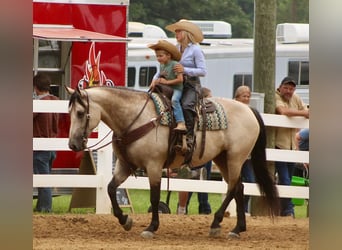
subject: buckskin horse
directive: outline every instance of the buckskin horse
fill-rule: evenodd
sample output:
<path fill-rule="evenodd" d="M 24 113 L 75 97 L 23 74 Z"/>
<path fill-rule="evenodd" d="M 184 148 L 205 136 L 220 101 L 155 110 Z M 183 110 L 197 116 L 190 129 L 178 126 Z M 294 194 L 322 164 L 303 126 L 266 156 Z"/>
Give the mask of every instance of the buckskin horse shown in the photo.
<path fill-rule="evenodd" d="M 116 189 L 139 167 L 147 173 L 150 187 L 150 201 L 152 209 L 152 218 L 150 223 L 140 235 L 145 238 L 152 238 L 159 227 L 159 218 L 158 207 L 160 199 L 160 191 L 163 166 L 168 156 L 168 142 L 170 130 L 168 126 L 159 125 L 159 116 L 154 103 L 147 92 L 140 91 L 119 87 L 95 87 L 82 90 L 78 89 L 74 90 L 67 87 L 67 91 L 71 94 L 69 102 L 69 112 L 71 121 L 69 135 L 69 148 L 74 151 L 80 151 L 87 148 L 87 139 L 92 130 L 102 121 L 113 131 L 113 149 L 118 159 L 116 163 L 112 179 L 108 185 L 108 192 L 113 209 L 113 213 L 125 230 L 130 230 L 132 226 L 132 219 L 121 210 L 116 199 Z M 243 198 L 243 186 L 240 175 L 243 162 L 251 155 L 255 175 L 260 191 L 268 206 L 269 213 L 272 218 L 278 214 L 278 192 L 273 180 L 266 167 L 266 137 L 264 123 L 259 113 L 246 105 L 230 99 L 214 97 L 210 99 L 222 105 L 223 109 L 228 121 L 227 129 L 215 130 L 206 132 L 205 147 L 204 155 L 200 158 L 200 147 L 196 147 L 192 160 L 193 166 L 199 166 L 211 160 L 217 165 L 225 181 L 229 183 L 226 196 L 220 207 L 215 213 L 210 229 L 209 235 L 214 237 L 220 235 L 220 224 L 223 219 L 225 211 L 230 202 L 234 197 L 237 207 L 237 221 L 236 225 L 229 234 L 234 237 L 239 237 L 241 232 L 246 231 L 246 222 Z M 174 160 L 170 165 L 170 169 L 179 168 L 184 160 L 182 154 L 177 154 Z M 202 139 L 199 131 L 197 131 L 197 146 L 201 143 Z"/>

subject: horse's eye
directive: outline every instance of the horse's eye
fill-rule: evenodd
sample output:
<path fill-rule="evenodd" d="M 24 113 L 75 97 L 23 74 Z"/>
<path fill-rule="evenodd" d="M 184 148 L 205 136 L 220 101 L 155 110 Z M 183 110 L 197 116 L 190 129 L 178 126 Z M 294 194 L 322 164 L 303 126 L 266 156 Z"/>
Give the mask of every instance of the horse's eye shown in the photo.
<path fill-rule="evenodd" d="M 77 116 L 79 119 L 83 118 L 85 113 L 82 111 L 77 111 Z"/>

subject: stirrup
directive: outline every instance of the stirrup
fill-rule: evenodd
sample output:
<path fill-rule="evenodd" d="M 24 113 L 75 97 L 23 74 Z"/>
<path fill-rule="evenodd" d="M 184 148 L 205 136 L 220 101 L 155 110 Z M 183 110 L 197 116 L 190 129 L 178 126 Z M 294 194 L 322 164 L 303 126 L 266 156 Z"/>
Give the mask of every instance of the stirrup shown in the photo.
<path fill-rule="evenodd" d="M 187 144 L 186 137 L 187 137 L 184 133 L 182 136 L 182 146 L 181 151 L 182 153 L 186 153 L 188 149 Z"/>
<path fill-rule="evenodd" d="M 182 165 L 178 171 L 177 176 L 177 178 L 188 179 L 190 179 L 192 175 L 191 169 L 188 164 L 183 164 L 185 165 Z"/>
<path fill-rule="evenodd" d="M 184 133 L 186 133 L 187 129 L 184 122 L 179 122 L 175 128 L 173 129 L 177 132 Z"/>

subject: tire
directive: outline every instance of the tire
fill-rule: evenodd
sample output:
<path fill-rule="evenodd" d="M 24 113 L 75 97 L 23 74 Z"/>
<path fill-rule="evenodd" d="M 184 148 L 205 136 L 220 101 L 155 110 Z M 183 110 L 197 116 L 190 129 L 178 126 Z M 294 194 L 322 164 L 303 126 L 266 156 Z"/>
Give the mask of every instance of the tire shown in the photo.
<path fill-rule="evenodd" d="M 166 214 L 170 214 L 171 212 L 169 206 L 164 202 L 160 201 L 158 207 L 158 212 L 161 213 Z M 151 205 L 148 209 L 148 213 L 152 212 L 152 208 Z"/>

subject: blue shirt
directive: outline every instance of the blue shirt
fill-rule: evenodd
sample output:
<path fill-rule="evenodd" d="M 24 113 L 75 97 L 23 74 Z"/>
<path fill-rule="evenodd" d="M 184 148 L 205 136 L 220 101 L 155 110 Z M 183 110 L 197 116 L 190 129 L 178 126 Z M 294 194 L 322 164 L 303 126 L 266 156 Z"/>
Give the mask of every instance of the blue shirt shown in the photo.
<path fill-rule="evenodd" d="M 189 44 L 185 49 L 179 62 L 179 63 L 183 65 L 184 69 L 184 74 L 185 74 L 192 77 L 193 76 L 199 76 L 197 77 L 205 76 L 207 72 L 206 67 L 204 54 L 199 45 L 190 43 Z M 160 73 L 158 68 L 156 73 L 153 78 L 153 79 L 157 79 L 158 78 Z M 180 46 L 181 45 L 177 44 L 177 47 L 180 51 Z"/>
<path fill-rule="evenodd" d="M 205 58 L 203 52 L 200 47 L 199 45 L 190 43 L 189 44 L 185 49 L 179 62 L 183 65 L 184 69 L 184 74 L 185 74 L 189 76 L 196 76 L 200 77 L 201 76 L 205 76 L 207 72 L 206 69 Z M 178 43 L 177 47 L 180 49 L 180 45 Z"/>
<path fill-rule="evenodd" d="M 300 139 L 298 143 L 299 149 L 303 151 L 308 151 L 309 149 L 309 129 L 307 128 L 303 129 L 302 129 L 299 131 Z"/>

